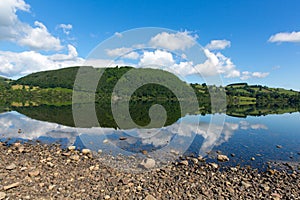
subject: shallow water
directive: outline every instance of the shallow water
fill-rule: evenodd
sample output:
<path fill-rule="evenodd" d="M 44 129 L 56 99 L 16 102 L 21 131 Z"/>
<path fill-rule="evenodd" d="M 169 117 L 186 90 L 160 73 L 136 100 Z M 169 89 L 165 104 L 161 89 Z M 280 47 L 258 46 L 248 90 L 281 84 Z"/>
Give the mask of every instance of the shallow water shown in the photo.
<path fill-rule="evenodd" d="M 262 169 L 266 166 L 266 162 L 286 162 L 299 164 L 300 160 L 300 125 L 299 121 L 300 117 L 299 113 L 275 115 L 270 115 L 257 117 L 237 118 L 224 115 L 226 114 L 207 115 L 203 116 L 199 115 L 187 115 L 179 119 L 173 124 L 160 128 L 138 129 L 137 128 L 124 130 L 120 129 L 95 127 L 97 128 L 77 128 L 63 125 L 56 123 L 37 120 L 28 117 L 15 111 L 0 114 L 0 131 L 1 141 L 13 142 L 18 141 L 38 140 L 44 143 L 58 143 L 65 147 L 73 144 L 79 148 L 88 148 L 96 152 L 101 149 L 103 153 L 115 156 L 119 155 L 140 157 L 145 158 L 142 151 L 156 160 L 161 164 L 176 160 L 178 155 L 195 156 L 201 155 L 211 161 L 216 162 L 216 150 L 229 157 L 231 160 L 223 165 L 250 165 Z M 211 120 L 216 117 L 219 120 Z M 234 153 L 234 157 L 230 156 Z"/>

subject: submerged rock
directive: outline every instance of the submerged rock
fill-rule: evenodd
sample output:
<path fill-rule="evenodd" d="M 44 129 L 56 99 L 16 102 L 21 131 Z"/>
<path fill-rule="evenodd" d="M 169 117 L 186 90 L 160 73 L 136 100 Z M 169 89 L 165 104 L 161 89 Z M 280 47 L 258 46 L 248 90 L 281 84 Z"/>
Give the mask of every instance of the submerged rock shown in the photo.
<path fill-rule="evenodd" d="M 140 167 L 147 169 L 154 168 L 156 163 L 154 159 L 148 158 L 144 160 L 140 163 Z"/>
<path fill-rule="evenodd" d="M 229 161 L 229 158 L 225 155 L 221 155 L 221 154 L 217 156 L 217 160 L 223 162 Z"/>

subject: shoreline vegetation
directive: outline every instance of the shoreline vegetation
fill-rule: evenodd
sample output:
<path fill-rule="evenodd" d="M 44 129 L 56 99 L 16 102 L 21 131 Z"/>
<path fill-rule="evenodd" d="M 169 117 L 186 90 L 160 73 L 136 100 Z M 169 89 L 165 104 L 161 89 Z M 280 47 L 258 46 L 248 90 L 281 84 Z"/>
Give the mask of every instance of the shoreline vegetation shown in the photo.
<path fill-rule="evenodd" d="M 190 101 L 195 94 L 199 106 L 199 110 L 189 110 L 189 113 L 196 114 L 203 114 L 225 113 L 228 115 L 237 117 L 256 116 L 271 114 L 278 114 L 296 112 L 300 112 L 300 92 L 292 90 L 288 90 L 280 88 L 270 88 L 266 86 L 256 85 L 249 85 L 246 83 L 237 83 L 224 86 L 219 86 L 194 83 L 195 84 L 187 84 L 171 73 L 162 70 L 154 69 L 137 69 L 130 67 L 118 67 L 97 69 L 90 67 L 86 67 L 87 71 L 102 74 L 101 78 L 95 91 L 87 91 L 75 82 L 76 75 L 80 67 L 73 67 L 56 70 L 34 73 L 16 80 L 0 78 L 0 112 L 13 109 L 17 107 L 37 107 L 42 105 L 57 106 L 61 106 L 72 105 L 73 88 L 76 92 L 79 100 L 81 95 L 84 103 L 87 96 L 95 94 L 95 104 L 111 103 L 111 99 L 115 101 L 131 100 L 129 102 L 171 102 Z M 136 85 L 143 85 L 132 93 L 132 89 Z M 153 81 L 163 84 L 142 84 Z M 136 80 L 134 84 L 130 83 L 129 79 Z M 212 107 L 211 98 L 215 101 L 213 109 Z M 117 84 L 122 87 L 115 89 Z M 182 112 L 182 117 L 186 114 Z M 173 92 L 176 91 L 176 96 Z"/>

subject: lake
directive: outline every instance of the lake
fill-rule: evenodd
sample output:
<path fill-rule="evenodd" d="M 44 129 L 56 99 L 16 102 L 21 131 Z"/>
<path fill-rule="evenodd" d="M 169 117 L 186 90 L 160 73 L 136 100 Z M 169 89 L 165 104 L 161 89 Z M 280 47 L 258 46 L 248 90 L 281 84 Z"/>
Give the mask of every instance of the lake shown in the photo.
<path fill-rule="evenodd" d="M 164 164 L 177 160 L 179 155 L 190 156 L 204 156 L 208 161 L 216 162 L 216 156 L 219 153 L 229 156 L 230 161 L 221 164 L 224 166 L 233 166 L 239 164 L 243 166 L 248 165 L 261 169 L 265 169 L 269 165 L 275 167 L 279 164 L 283 164 L 289 167 L 299 167 L 300 157 L 300 116 L 299 112 L 280 114 L 272 114 L 264 116 L 248 116 L 244 118 L 235 117 L 224 114 L 208 114 L 204 115 L 194 114 L 177 115 L 173 113 L 166 121 L 165 126 L 161 127 L 150 127 L 145 129 L 133 127 L 129 127 L 125 129 L 121 129 L 117 127 L 113 120 L 111 120 L 112 116 L 97 114 L 102 121 L 101 127 L 81 128 L 75 127 L 72 118 L 72 110 L 70 106 L 62 106 L 58 107 L 48 106 L 40 106 L 36 107 L 17 107 L 7 112 L 0 113 L 0 127 L 1 141 L 10 143 L 18 141 L 39 141 L 43 143 L 60 143 L 64 148 L 73 145 L 80 149 L 87 148 L 96 152 L 101 151 L 103 155 L 109 155 L 113 157 L 122 155 L 123 158 L 142 157 L 152 157 L 160 164 Z M 136 120 L 140 119 L 139 123 L 145 125 L 148 120 L 145 121 L 145 113 L 138 115 L 136 111 L 133 115 Z M 117 165 L 121 164 L 116 161 Z"/>

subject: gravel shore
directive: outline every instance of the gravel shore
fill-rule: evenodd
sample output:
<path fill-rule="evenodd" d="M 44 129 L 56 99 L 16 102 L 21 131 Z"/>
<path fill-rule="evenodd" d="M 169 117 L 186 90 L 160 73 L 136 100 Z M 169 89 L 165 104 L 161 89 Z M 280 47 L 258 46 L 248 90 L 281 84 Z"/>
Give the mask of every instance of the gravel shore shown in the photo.
<path fill-rule="evenodd" d="M 5 143 L 0 143 L 0 199 L 97 199 L 144 199 L 148 200 L 163 199 L 300 199 L 300 173 L 296 171 L 289 173 L 283 170 L 281 171 L 269 169 L 264 172 L 260 172 L 256 169 L 240 167 L 232 167 L 220 170 L 218 163 L 207 163 L 202 159 L 192 158 L 179 162 L 175 162 L 158 169 L 146 170 L 141 173 L 130 173 L 111 168 L 99 161 L 99 158 L 87 150 L 80 152 L 75 149 L 66 150 L 62 150 L 59 145 L 28 144 L 28 143 L 23 144 L 17 143 L 8 147 Z"/>

